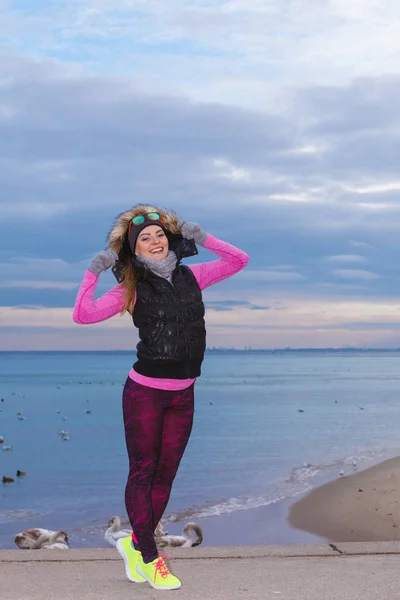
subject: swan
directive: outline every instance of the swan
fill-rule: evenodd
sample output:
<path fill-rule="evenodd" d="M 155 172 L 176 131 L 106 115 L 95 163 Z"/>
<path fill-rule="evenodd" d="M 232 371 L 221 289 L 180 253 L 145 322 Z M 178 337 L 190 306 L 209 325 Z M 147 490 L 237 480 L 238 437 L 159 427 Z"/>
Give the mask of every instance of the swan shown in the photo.
<path fill-rule="evenodd" d="M 157 545 L 161 548 L 168 546 L 173 547 L 193 547 L 197 546 L 201 544 L 203 540 L 203 536 L 201 528 L 199 525 L 193 522 L 188 522 L 184 527 L 182 532 L 182 536 L 168 535 L 163 535 L 157 538 L 156 541 Z M 192 532 L 196 536 L 193 541 Z"/>
<path fill-rule="evenodd" d="M 17 534 L 14 539 L 15 544 L 21 549 L 32 549 L 40 536 L 45 534 L 48 538 L 56 532 L 51 530 L 40 528 L 29 528 Z"/>
<path fill-rule="evenodd" d="M 121 522 L 120 517 L 114 516 L 109 520 L 108 525 L 109 526 L 105 533 L 104 539 L 112 546 L 116 548 L 116 542 L 121 538 L 127 537 L 132 535 L 132 530 L 125 529 L 121 529 Z M 160 521 L 157 526 L 154 534 L 156 539 L 168 534 L 168 532 L 163 530 L 161 523 Z"/>
<path fill-rule="evenodd" d="M 50 538 L 49 541 L 44 544 L 41 548 L 49 550 L 58 549 L 65 550 L 69 550 L 69 542 L 67 532 L 59 531 Z"/>
<path fill-rule="evenodd" d="M 128 530 L 122 529 L 121 531 L 121 521 L 119 516 L 113 516 L 108 522 L 108 528 L 105 533 L 104 537 L 105 541 L 109 543 L 111 546 L 116 547 L 116 542 L 117 544 L 118 539 L 124 538 L 132 535 L 132 530 Z"/>
<path fill-rule="evenodd" d="M 58 531 L 56 532 L 51 532 L 50 536 L 46 533 L 42 533 L 37 539 L 32 549 L 61 549 L 65 550 L 68 549 L 68 536 L 66 532 L 62 531 Z"/>
<path fill-rule="evenodd" d="M 164 536 L 168 534 L 168 531 L 165 531 L 161 522 L 161 520 L 156 527 L 154 534 L 156 538 Z"/>

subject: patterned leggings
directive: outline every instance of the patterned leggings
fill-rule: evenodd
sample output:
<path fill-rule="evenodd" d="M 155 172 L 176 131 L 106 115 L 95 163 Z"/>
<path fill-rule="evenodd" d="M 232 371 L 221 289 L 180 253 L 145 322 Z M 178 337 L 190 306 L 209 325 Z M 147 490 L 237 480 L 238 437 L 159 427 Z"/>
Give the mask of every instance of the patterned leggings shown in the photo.
<path fill-rule="evenodd" d="M 141 550 L 144 561 L 154 560 L 158 555 L 154 537 L 154 531 L 166 508 L 170 496 L 172 485 L 192 429 L 194 409 L 194 383 L 187 388 L 179 391 L 154 389 L 137 383 L 128 377 L 123 392 L 123 412 L 126 442 L 129 459 L 129 474 L 125 492 L 126 508 L 133 532 L 133 542 Z"/>

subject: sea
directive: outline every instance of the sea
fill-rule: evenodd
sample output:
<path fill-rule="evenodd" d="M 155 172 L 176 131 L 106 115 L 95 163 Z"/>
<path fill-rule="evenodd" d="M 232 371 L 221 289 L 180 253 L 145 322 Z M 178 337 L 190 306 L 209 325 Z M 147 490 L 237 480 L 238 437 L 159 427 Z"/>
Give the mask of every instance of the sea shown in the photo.
<path fill-rule="evenodd" d="M 175 523 L 251 510 L 304 494 L 329 473 L 331 477 L 347 474 L 398 454 L 400 423 L 400 351 L 219 351 L 207 351 L 201 375 L 195 385 L 195 414 L 193 431 L 174 484 L 164 523 Z M 122 389 L 135 357 L 131 352 L 0 352 L 0 435 L 5 439 L 0 445 L 0 549 L 15 548 L 14 535 L 30 526 L 68 531 L 74 547 L 105 546 L 104 531 L 111 516 L 117 515 L 126 520 L 124 493 L 128 467 L 121 408 Z M 3 475 L 16 480 L 10 483 L 1 483 Z M 27 474 L 17 477 L 17 469 Z"/>

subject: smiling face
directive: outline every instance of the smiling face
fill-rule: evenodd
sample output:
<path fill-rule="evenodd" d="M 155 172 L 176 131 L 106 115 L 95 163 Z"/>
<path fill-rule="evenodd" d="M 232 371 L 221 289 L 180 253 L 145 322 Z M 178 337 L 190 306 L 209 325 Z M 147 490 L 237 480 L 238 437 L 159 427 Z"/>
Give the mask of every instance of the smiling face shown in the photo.
<path fill-rule="evenodd" d="M 155 260 L 165 258 L 168 254 L 169 247 L 168 240 L 163 229 L 158 225 L 149 225 L 141 231 L 136 241 L 135 251 L 136 255 Z"/>

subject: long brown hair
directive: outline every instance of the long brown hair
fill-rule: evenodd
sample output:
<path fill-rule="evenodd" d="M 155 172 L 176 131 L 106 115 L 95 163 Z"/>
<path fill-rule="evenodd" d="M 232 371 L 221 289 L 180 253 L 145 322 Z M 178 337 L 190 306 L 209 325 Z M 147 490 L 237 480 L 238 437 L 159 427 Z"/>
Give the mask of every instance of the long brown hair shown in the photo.
<path fill-rule="evenodd" d="M 124 303 L 120 313 L 124 315 L 126 311 L 133 312 L 134 300 L 137 278 L 137 274 L 132 261 L 132 253 L 129 246 L 128 233 L 129 224 L 132 218 L 152 212 L 158 212 L 161 217 L 163 226 L 167 231 L 173 235 L 180 234 L 183 222 L 174 211 L 167 209 L 162 209 L 149 205 L 138 204 L 127 211 L 119 214 L 108 236 L 108 247 L 114 251 L 119 255 L 119 261 L 123 266 L 122 272 L 124 279 L 120 285 L 124 288 L 123 297 Z"/>

